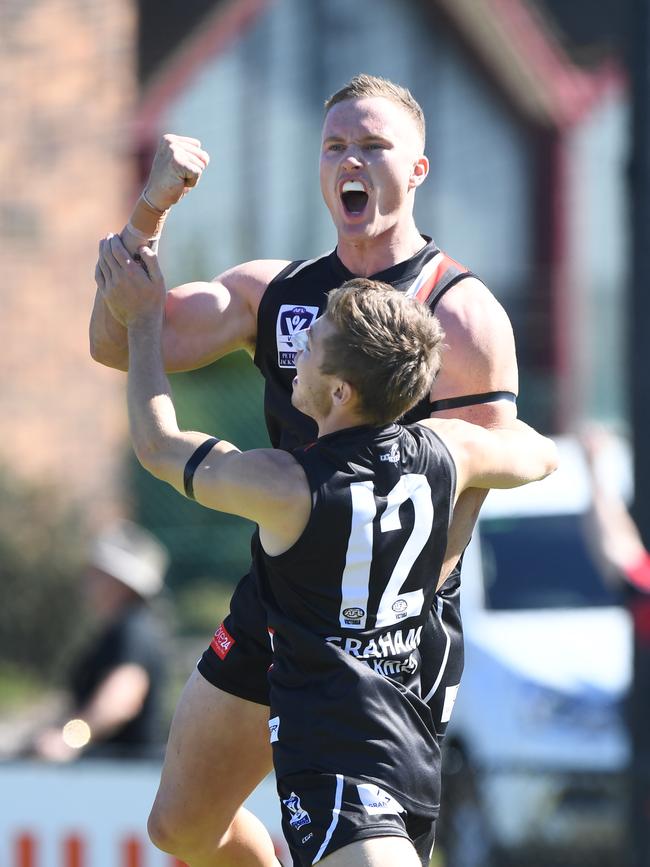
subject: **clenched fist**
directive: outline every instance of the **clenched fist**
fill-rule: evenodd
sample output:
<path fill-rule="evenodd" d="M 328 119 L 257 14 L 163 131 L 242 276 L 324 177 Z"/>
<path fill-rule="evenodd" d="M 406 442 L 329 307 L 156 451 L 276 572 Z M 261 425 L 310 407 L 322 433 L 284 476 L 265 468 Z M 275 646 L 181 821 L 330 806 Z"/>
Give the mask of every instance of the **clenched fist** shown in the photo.
<path fill-rule="evenodd" d="M 146 199 L 162 212 L 166 210 L 180 200 L 186 192 L 197 184 L 203 171 L 209 163 L 209 154 L 201 148 L 201 142 L 193 138 L 166 133 L 160 140 L 145 189 Z"/>

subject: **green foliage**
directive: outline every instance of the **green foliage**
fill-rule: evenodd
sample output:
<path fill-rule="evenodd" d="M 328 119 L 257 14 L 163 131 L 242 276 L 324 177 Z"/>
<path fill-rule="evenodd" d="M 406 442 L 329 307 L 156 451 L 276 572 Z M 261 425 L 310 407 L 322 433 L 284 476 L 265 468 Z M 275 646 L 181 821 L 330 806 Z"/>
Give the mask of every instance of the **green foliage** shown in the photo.
<path fill-rule="evenodd" d="M 175 609 L 175 616 L 181 630 L 185 633 L 202 637 L 204 646 L 209 642 L 215 629 L 228 613 L 230 598 L 232 594 L 232 585 L 212 579 L 204 579 L 198 578 L 186 585 L 177 589 L 174 595 Z"/>
<path fill-rule="evenodd" d="M 84 547 L 83 524 L 79 516 L 66 505 L 53 487 L 28 484 L 15 478 L 5 469 L 0 469 L 0 663 L 5 671 L 23 669 L 44 680 L 59 681 L 70 648 L 80 636 L 83 626 L 79 588 L 79 576 Z"/>
<path fill-rule="evenodd" d="M 32 704 L 43 696 L 43 684 L 40 679 L 24 669 L 15 665 L 11 665 L 0 662 L 0 705 L 3 713 Z"/>

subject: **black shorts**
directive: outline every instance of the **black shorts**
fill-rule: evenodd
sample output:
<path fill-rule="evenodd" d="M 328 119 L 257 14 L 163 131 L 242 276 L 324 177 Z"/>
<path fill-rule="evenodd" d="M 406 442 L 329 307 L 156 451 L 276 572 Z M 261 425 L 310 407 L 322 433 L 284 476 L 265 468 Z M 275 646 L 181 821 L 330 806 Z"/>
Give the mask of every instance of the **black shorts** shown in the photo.
<path fill-rule="evenodd" d="M 340 775 L 310 772 L 289 775 L 278 780 L 277 787 L 281 805 L 283 831 L 292 855 L 294 867 L 308 867 L 346 845 L 365 839 L 386 836 L 400 836 L 411 841 L 424 867 L 428 867 L 435 839 L 436 816 L 431 812 L 416 813 L 403 807 L 396 799 L 373 783 Z"/>
<path fill-rule="evenodd" d="M 266 614 L 258 594 L 256 578 L 249 572 L 239 582 L 232 596 L 229 614 L 215 632 L 211 644 L 204 652 L 198 663 L 198 670 L 209 683 L 226 692 L 256 703 L 270 705 L 269 686 L 267 673 L 272 663 L 272 649 L 267 627 Z"/>
<path fill-rule="evenodd" d="M 226 692 L 259 704 L 270 705 L 267 674 L 272 662 L 272 653 L 265 612 L 259 596 L 254 574 L 248 573 L 239 582 L 232 596 L 229 614 L 216 631 L 211 643 L 199 660 L 198 669 L 208 682 Z M 444 735 L 462 673 L 464 657 L 462 624 L 460 618 L 460 579 L 457 573 L 453 573 L 437 594 L 422 636 L 420 649 L 423 661 L 422 684 L 422 696 L 429 705 L 437 734 L 441 740 Z"/>
<path fill-rule="evenodd" d="M 421 637 L 420 650 L 423 667 L 421 678 L 422 697 L 429 707 L 438 738 L 441 742 L 444 737 L 455 701 L 464 666 L 464 643 L 462 623 L 460 611 L 460 574 L 454 570 L 434 598 L 434 602 Z"/>

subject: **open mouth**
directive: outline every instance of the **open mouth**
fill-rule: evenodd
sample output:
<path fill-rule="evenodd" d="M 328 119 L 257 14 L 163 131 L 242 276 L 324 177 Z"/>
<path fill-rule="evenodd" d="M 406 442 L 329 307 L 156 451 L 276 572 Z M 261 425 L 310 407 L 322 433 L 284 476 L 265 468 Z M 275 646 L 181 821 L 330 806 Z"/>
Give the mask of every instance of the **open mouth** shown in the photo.
<path fill-rule="evenodd" d="M 364 210 L 368 201 L 368 195 L 363 184 L 359 181 L 346 181 L 343 185 L 341 191 L 341 198 L 344 208 L 348 214 L 355 215 L 361 214 Z"/>

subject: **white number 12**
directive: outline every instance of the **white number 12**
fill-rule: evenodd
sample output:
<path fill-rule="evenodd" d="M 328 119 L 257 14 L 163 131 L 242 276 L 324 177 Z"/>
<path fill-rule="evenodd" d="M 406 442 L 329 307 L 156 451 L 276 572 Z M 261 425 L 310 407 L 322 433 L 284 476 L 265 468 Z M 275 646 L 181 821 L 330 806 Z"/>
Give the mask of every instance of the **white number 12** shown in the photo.
<path fill-rule="evenodd" d="M 420 474 L 404 474 L 388 495 L 386 508 L 380 519 L 379 526 L 382 533 L 401 529 L 399 509 L 408 499 L 413 502 L 415 514 L 413 528 L 400 554 L 380 600 L 376 616 L 376 627 L 387 627 L 403 619 L 420 614 L 424 601 L 422 589 L 401 593 L 400 591 L 431 533 L 434 514 L 430 487 L 426 477 Z M 369 585 L 373 551 L 373 522 L 377 513 L 373 481 L 351 483 L 352 521 L 342 581 L 342 598 L 340 612 L 340 626 L 348 628 L 365 629 L 368 612 Z"/>

